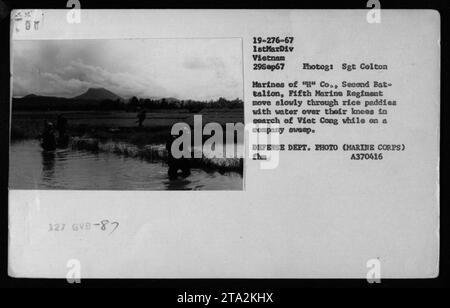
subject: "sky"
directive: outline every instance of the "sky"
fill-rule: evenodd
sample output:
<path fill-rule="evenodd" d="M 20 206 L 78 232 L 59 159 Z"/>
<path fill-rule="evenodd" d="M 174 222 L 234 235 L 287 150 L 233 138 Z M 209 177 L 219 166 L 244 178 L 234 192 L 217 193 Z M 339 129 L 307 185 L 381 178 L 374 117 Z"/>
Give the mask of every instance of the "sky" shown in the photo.
<path fill-rule="evenodd" d="M 89 88 L 105 88 L 124 98 L 135 96 L 144 98 L 161 97 L 174 97 L 179 99 L 210 100 L 222 97 L 229 99 L 242 98 L 243 81 L 242 72 L 242 47 L 240 39 L 137 39 L 99 40 L 35 40 L 13 41 L 13 96 L 18 97 L 30 94 L 65 97 L 72 97 L 82 94 Z"/>

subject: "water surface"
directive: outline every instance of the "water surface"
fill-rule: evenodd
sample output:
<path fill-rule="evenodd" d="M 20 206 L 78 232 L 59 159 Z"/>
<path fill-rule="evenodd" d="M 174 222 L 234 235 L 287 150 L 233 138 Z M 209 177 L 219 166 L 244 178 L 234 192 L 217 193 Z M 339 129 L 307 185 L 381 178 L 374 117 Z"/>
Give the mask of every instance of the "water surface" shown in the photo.
<path fill-rule="evenodd" d="M 10 153 L 9 188 L 14 189 L 59 189 L 82 190 L 243 190 L 243 180 L 240 174 L 233 172 L 222 174 L 216 171 L 206 171 L 198 169 L 191 169 L 192 174 L 185 179 L 169 180 L 167 176 L 167 166 L 162 162 L 149 162 L 144 160 L 117 155 L 112 153 L 83 151 L 68 149 L 59 149 L 55 151 L 43 152 L 38 140 L 28 140 L 11 143 Z"/>

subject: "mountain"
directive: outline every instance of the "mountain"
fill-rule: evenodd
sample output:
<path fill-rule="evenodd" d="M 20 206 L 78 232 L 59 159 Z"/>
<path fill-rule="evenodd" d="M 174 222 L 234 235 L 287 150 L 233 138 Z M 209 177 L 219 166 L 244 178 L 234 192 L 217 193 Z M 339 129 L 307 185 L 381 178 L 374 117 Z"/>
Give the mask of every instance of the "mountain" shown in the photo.
<path fill-rule="evenodd" d="M 86 92 L 78 96 L 72 98 L 72 99 L 79 100 L 112 100 L 114 101 L 118 99 L 122 101 L 124 99 L 123 98 L 106 89 L 102 88 L 89 88 Z"/>
<path fill-rule="evenodd" d="M 25 99 L 29 99 L 33 98 L 38 97 L 38 95 L 32 94 L 28 94 L 28 95 L 21 97 Z"/>

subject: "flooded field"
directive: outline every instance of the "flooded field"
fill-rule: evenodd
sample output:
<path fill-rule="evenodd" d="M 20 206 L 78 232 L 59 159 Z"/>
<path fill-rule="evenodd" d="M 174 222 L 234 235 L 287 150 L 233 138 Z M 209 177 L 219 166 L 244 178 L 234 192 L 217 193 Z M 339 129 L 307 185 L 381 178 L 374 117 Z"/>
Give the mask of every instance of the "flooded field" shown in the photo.
<path fill-rule="evenodd" d="M 67 149 L 59 149 L 55 151 L 43 151 L 37 139 L 12 142 L 10 150 L 10 161 L 9 180 L 11 189 L 59 189 L 82 190 L 243 190 L 243 179 L 241 174 L 232 172 L 222 174 L 216 171 L 207 171 L 200 169 L 192 169 L 190 177 L 170 180 L 167 175 L 167 165 L 162 162 L 150 162 L 140 159 L 122 156 L 111 153 L 86 151 Z"/>

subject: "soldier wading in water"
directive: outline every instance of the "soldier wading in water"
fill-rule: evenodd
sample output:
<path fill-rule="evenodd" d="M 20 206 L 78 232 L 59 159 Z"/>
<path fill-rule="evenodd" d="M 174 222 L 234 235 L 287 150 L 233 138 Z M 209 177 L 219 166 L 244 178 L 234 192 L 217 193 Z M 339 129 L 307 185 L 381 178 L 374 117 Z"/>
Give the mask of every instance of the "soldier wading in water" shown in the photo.
<path fill-rule="evenodd" d="M 169 168 L 168 171 L 168 175 L 170 180 L 175 180 L 178 176 L 178 171 L 181 170 L 181 176 L 185 178 L 191 174 L 190 169 L 190 159 L 184 157 L 176 158 L 173 155 L 172 150 L 172 145 L 178 136 L 174 136 L 170 134 L 169 135 L 166 142 L 166 149 L 168 154 L 167 159 L 167 163 Z M 184 151 L 181 147 L 179 151 Z"/>

